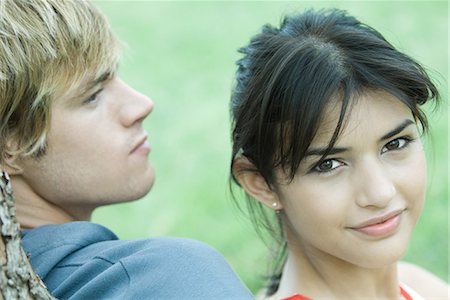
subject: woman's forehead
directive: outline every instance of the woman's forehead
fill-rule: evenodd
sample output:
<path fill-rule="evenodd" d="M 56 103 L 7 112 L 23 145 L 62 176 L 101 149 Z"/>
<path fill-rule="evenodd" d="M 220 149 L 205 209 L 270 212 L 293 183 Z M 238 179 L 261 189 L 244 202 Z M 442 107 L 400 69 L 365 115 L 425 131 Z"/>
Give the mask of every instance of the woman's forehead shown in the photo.
<path fill-rule="evenodd" d="M 337 141 L 358 135 L 358 138 L 364 139 L 374 134 L 379 134 L 407 118 L 414 119 L 411 111 L 401 100 L 390 94 L 384 91 L 371 91 L 369 90 L 352 97 L 349 102 L 341 127 Z M 342 100 L 333 99 L 326 106 L 320 120 L 316 134 L 311 144 L 327 145 L 332 138 L 337 128 L 342 108 Z"/>

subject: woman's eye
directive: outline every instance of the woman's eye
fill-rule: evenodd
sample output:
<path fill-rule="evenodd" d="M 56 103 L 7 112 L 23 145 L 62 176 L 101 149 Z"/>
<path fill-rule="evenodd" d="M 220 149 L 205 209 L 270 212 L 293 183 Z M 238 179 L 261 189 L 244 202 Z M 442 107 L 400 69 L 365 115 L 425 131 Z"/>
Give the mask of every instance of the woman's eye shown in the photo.
<path fill-rule="evenodd" d="M 329 172 L 337 168 L 343 164 L 337 160 L 333 159 L 327 159 L 329 160 L 325 160 L 319 164 L 314 168 L 315 171 L 321 173 Z"/>
<path fill-rule="evenodd" d="M 392 151 L 402 149 L 406 147 L 411 141 L 412 140 L 407 138 L 403 137 L 405 138 L 398 138 L 393 140 L 389 142 L 383 147 L 382 152 L 383 153 L 384 153 L 388 151 Z"/>

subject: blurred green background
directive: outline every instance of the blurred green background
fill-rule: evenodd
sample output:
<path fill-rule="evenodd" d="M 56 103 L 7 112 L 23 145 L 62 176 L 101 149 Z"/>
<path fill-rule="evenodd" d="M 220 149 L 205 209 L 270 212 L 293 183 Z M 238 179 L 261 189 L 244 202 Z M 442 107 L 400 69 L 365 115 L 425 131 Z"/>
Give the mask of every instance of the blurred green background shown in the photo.
<path fill-rule="evenodd" d="M 119 38 L 126 44 L 119 75 L 132 86 L 152 98 L 156 108 L 145 122 L 152 148 L 150 159 L 156 169 L 157 177 L 156 183 L 149 195 L 140 201 L 97 209 L 93 220 L 106 225 L 124 239 L 132 239 L 167 235 L 193 238 L 204 241 L 221 251 L 246 284 L 255 292 L 261 287 L 268 263 L 266 247 L 259 239 L 244 214 L 233 205 L 227 183 L 230 154 L 228 105 L 235 69 L 234 62 L 240 57 L 236 49 L 246 44 L 251 36 L 257 33 L 264 23 L 279 24 L 282 15 L 310 8 L 334 7 L 343 8 L 380 31 L 395 45 L 427 66 L 443 94 L 443 104 L 437 112 L 428 107 L 433 136 L 425 139 L 429 163 L 429 187 L 426 206 L 404 259 L 422 265 L 448 281 L 448 113 L 447 91 L 448 69 L 448 5 L 446 1 L 418 1 L 300 2 L 238 2 L 204 2 L 96 1 L 101 10 L 106 14 Z"/>

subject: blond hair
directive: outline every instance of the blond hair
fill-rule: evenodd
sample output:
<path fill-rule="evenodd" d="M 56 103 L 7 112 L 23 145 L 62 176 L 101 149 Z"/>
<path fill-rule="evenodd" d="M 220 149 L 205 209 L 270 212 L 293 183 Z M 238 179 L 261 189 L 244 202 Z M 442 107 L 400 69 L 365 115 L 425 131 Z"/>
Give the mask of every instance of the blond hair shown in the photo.
<path fill-rule="evenodd" d="M 94 6 L 91 2 L 82 0 L 0 0 L 0 154 L 0 165 L 4 165 L 7 155 L 17 155 L 21 156 L 38 155 L 45 150 L 46 136 L 50 125 L 51 103 L 57 96 L 79 87 L 87 77 L 97 78 L 105 74 L 115 72 L 119 57 L 119 44 L 112 32 L 106 19 Z"/>

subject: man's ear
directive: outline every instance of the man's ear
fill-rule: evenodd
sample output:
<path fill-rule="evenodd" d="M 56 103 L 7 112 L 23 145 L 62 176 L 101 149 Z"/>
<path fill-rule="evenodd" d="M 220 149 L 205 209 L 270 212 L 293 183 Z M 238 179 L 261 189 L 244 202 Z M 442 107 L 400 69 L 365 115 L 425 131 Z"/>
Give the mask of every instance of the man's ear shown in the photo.
<path fill-rule="evenodd" d="M 235 177 L 244 190 L 251 196 L 260 202 L 264 205 L 272 209 L 277 211 L 283 208 L 281 203 L 278 198 L 277 194 L 273 191 L 267 183 L 263 176 L 257 171 L 253 171 L 255 168 L 253 164 L 244 156 L 239 156 L 234 159 L 233 166 L 233 172 Z"/>
<path fill-rule="evenodd" d="M 1 169 L 6 172 L 10 175 L 17 175 L 22 174 L 23 170 L 18 164 L 18 158 L 19 156 L 16 150 L 15 145 L 15 144 L 11 142 L 7 142 L 6 145 L 6 149 L 1 154 L 3 157 L 3 164 L 1 165 Z"/>

